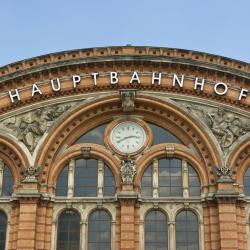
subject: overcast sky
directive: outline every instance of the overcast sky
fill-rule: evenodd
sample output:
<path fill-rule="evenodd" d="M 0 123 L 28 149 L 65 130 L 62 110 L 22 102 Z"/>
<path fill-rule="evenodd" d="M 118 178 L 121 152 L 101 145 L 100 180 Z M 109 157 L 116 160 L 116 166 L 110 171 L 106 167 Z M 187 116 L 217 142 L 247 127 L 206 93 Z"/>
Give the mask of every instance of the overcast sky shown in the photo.
<path fill-rule="evenodd" d="M 20 60 L 44 54 L 66 50 L 104 46 L 116 46 L 129 44 L 180 48 L 212 53 L 245 61 L 250 63 L 250 0 L 167 0 L 38 0 L 0 0 L 0 66 Z"/>

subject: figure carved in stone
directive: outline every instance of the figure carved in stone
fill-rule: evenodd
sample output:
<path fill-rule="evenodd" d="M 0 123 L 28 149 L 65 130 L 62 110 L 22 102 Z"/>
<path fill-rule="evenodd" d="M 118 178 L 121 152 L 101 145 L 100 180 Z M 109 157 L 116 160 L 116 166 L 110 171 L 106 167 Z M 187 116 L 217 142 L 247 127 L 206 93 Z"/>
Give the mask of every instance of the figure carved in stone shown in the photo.
<path fill-rule="evenodd" d="M 136 170 L 135 161 L 129 158 L 127 158 L 123 160 L 122 159 L 121 164 L 120 171 L 122 179 L 122 183 L 127 184 L 132 184 L 133 182 L 134 177 L 136 173 Z"/>
<path fill-rule="evenodd" d="M 23 181 L 24 182 L 37 182 L 37 176 L 40 174 L 41 170 L 41 166 L 40 166 L 36 168 L 33 166 L 31 166 L 26 169 L 25 167 L 21 166 L 21 175 L 22 173 L 25 177 Z"/>
<path fill-rule="evenodd" d="M 224 109 L 220 108 L 208 109 L 207 110 L 191 105 L 187 108 L 203 119 L 208 126 L 211 130 L 217 139 L 224 153 L 225 153 L 228 148 L 241 136 L 245 134 L 250 131 L 250 127 L 249 122 L 246 118 L 242 118 L 237 115 L 233 113 L 228 112 Z"/>
<path fill-rule="evenodd" d="M 55 119 L 57 118 L 71 107 L 70 105 L 61 106 L 59 105 L 52 106 L 47 106 L 43 108 L 40 108 L 25 114 L 19 115 L 15 117 L 7 119 L 3 123 L 5 127 L 13 131 L 19 141 L 23 142 L 28 148 L 32 152 L 33 152 L 37 144 L 40 139 L 44 134 L 51 126 Z"/>
<path fill-rule="evenodd" d="M 128 111 L 130 112 L 134 110 L 135 105 L 134 101 L 136 93 L 136 91 L 134 90 L 121 90 L 120 93 L 120 95 L 122 99 L 122 103 L 123 111 Z"/>

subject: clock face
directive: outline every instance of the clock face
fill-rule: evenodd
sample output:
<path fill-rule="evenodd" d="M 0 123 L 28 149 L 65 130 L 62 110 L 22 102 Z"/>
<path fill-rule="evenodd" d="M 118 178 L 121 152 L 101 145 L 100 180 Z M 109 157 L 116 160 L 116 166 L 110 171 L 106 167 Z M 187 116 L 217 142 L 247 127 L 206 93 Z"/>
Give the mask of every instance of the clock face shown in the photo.
<path fill-rule="evenodd" d="M 123 153 L 127 153 L 127 154 L 136 152 L 137 151 L 143 146 L 146 140 L 146 134 L 142 126 L 135 122 L 131 121 L 126 121 L 120 123 L 114 127 L 111 133 L 110 138 L 111 136 L 111 141 L 114 147 L 118 150 Z"/>

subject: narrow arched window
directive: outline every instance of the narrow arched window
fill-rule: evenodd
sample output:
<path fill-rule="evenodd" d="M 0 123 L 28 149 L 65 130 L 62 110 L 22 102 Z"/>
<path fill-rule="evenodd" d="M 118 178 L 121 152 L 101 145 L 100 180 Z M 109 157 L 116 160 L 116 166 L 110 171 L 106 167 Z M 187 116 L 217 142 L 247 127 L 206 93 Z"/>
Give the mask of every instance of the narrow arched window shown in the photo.
<path fill-rule="evenodd" d="M 183 210 L 177 215 L 176 220 L 176 249 L 179 250 L 199 250 L 199 240 L 198 221 L 197 216 L 192 212 L 188 210 Z"/>
<path fill-rule="evenodd" d="M 97 190 L 98 170 L 98 161 L 95 159 L 77 159 L 75 162 L 75 169 L 74 190 L 74 196 L 79 197 L 92 197 L 97 196 Z"/>
<path fill-rule="evenodd" d="M 250 196 L 250 167 L 249 167 L 246 172 L 244 176 L 244 191 L 246 196 Z"/>
<path fill-rule="evenodd" d="M 67 196 L 68 186 L 68 164 L 67 166 L 63 168 L 63 169 L 60 173 L 57 179 L 56 188 L 56 196 Z"/>
<path fill-rule="evenodd" d="M 148 197 L 152 196 L 153 191 L 152 185 L 153 187 L 152 178 L 152 165 L 151 165 L 147 167 L 143 175 L 141 185 L 142 196 L 144 196 Z"/>
<path fill-rule="evenodd" d="M 88 250 L 110 250 L 111 248 L 111 216 L 104 210 L 96 210 L 89 216 L 88 227 Z"/>
<path fill-rule="evenodd" d="M 150 250 L 154 249 L 159 250 L 157 249 L 163 250 L 167 250 L 168 248 L 168 234 L 167 219 L 165 214 L 158 210 L 153 210 L 147 214 L 145 218 L 145 250 Z"/>
<path fill-rule="evenodd" d="M 104 167 L 104 196 L 114 196 L 115 194 L 116 189 L 115 184 L 115 180 L 113 175 L 110 169 L 106 164 Z"/>
<path fill-rule="evenodd" d="M 80 218 L 79 214 L 72 210 L 65 210 L 59 217 L 58 221 L 57 238 L 57 250 L 79 250 L 80 248 Z"/>
<path fill-rule="evenodd" d="M 0 250 L 5 250 L 6 239 L 7 223 L 7 217 L 4 212 L 0 211 Z"/>
<path fill-rule="evenodd" d="M 182 173 L 182 162 L 180 159 L 172 158 L 167 158 L 165 159 L 160 159 L 158 165 L 159 163 L 159 196 L 182 196 L 183 194 Z"/>
<path fill-rule="evenodd" d="M 200 186 L 200 181 L 197 173 L 191 165 L 189 165 L 188 168 L 189 185 L 189 196 L 200 196 L 201 191 L 200 188 L 201 184 Z"/>
<path fill-rule="evenodd" d="M 13 192 L 13 189 L 14 181 L 12 173 L 9 168 L 8 166 L 4 165 L 3 174 L 2 195 L 5 196 L 11 196 Z"/>

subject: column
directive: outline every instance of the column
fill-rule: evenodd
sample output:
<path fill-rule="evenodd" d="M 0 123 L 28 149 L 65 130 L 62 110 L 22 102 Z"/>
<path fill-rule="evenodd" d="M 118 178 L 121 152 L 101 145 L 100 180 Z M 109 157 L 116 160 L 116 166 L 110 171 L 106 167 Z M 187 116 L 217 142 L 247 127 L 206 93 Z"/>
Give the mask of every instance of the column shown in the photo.
<path fill-rule="evenodd" d="M 183 196 L 184 198 L 188 198 L 189 196 L 189 186 L 188 171 L 188 165 L 186 161 L 184 159 L 182 162 L 182 174 L 183 178 L 182 180 L 183 184 L 182 182 L 183 186 Z"/>
<path fill-rule="evenodd" d="M 75 166 L 75 160 L 73 159 L 69 162 L 68 175 L 68 191 L 67 196 L 68 198 L 72 198 L 74 195 L 74 182 Z"/>
<path fill-rule="evenodd" d="M 97 189 L 98 189 L 97 191 L 98 197 L 103 197 L 103 193 L 104 177 L 104 161 L 102 160 L 98 160 L 98 185 Z"/>
<path fill-rule="evenodd" d="M 176 243 L 175 234 L 175 222 L 173 221 L 171 221 L 168 223 L 169 227 L 169 236 L 168 240 L 169 244 L 169 250 L 175 250 Z"/>
<path fill-rule="evenodd" d="M 154 159 L 153 164 L 153 170 L 152 177 L 153 181 L 152 179 L 153 183 L 153 197 L 155 198 L 159 197 L 159 188 L 158 188 L 159 186 L 158 181 L 159 183 L 158 178 L 158 160 L 156 159 Z"/>
<path fill-rule="evenodd" d="M 2 195 L 2 191 L 3 179 L 4 166 L 4 162 L 1 158 L 0 160 L 0 197 Z"/>

